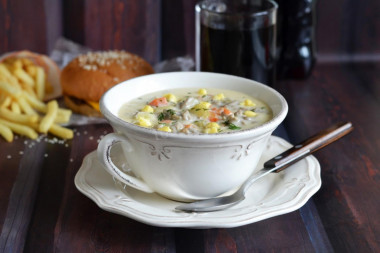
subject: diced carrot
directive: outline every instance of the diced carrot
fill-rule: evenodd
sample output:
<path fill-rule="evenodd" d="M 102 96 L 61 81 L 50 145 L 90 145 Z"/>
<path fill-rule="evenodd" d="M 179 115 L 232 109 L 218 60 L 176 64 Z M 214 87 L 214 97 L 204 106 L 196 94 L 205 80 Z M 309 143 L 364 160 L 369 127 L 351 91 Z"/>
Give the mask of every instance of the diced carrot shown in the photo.
<path fill-rule="evenodd" d="M 229 109 L 225 108 L 223 108 L 223 113 L 226 115 L 230 115 L 232 113 Z"/>
<path fill-rule="evenodd" d="M 166 97 L 160 97 L 162 98 L 157 98 L 153 100 L 149 103 L 149 105 L 158 107 L 160 106 L 164 106 L 168 104 Z"/>
<path fill-rule="evenodd" d="M 215 114 L 220 115 L 221 109 L 222 108 L 217 108 L 215 107 L 211 109 Z"/>
<path fill-rule="evenodd" d="M 212 122 L 217 122 L 217 120 L 218 122 L 217 113 L 211 111 L 209 114 L 209 120 Z"/>
<path fill-rule="evenodd" d="M 192 124 L 188 124 L 183 127 L 187 129 L 190 128 Z"/>

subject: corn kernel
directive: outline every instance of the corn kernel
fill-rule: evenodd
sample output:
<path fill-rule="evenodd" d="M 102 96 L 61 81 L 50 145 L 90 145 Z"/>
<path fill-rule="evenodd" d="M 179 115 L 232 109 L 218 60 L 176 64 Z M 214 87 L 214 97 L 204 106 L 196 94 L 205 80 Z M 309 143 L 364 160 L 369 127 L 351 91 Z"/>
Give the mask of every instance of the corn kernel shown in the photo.
<path fill-rule="evenodd" d="M 198 93 L 198 94 L 204 96 L 202 95 L 207 95 L 207 90 L 203 88 L 199 90 Z"/>
<path fill-rule="evenodd" d="M 222 93 L 215 95 L 213 98 L 213 100 L 223 100 L 225 97 L 223 93 Z"/>
<path fill-rule="evenodd" d="M 150 120 L 143 117 L 140 117 L 136 120 L 138 120 L 138 125 L 142 126 L 143 127 L 150 127 L 152 126 L 152 122 Z"/>
<path fill-rule="evenodd" d="M 171 128 L 168 126 L 164 126 L 160 128 L 158 128 L 158 130 L 166 132 L 172 132 Z"/>
<path fill-rule="evenodd" d="M 174 95 L 170 93 L 163 96 L 169 101 L 175 103 L 177 103 L 177 97 Z"/>
<path fill-rule="evenodd" d="M 246 117 L 253 117 L 257 116 L 257 113 L 256 113 L 252 111 L 245 111 L 244 114 Z"/>
<path fill-rule="evenodd" d="M 207 133 L 218 133 L 220 128 L 220 125 L 214 122 L 212 122 L 208 123 L 205 127 L 204 132 Z"/>
<path fill-rule="evenodd" d="M 240 105 L 245 106 L 255 106 L 256 105 L 252 100 L 248 99 L 244 100 L 244 101 L 240 103 Z"/>
<path fill-rule="evenodd" d="M 201 118 L 208 118 L 210 114 L 209 110 L 205 109 L 197 109 L 193 111 L 192 112 L 192 113 Z"/>
<path fill-rule="evenodd" d="M 211 103 L 203 101 L 204 102 L 201 102 L 193 107 L 193 109 L 209 109 L 211 105 Z"/>
<path fill-rule="evenodd" d="M 153 126 L 157 122 L 157 118 L 156 115 L 153 114 L 148 112 L 138 112 L 136 116 L 136 120 L 137 124 L 144 127 L 148 127 L 148 128 Z"/>
<path fill-rule="evenodd" d="M 215 128 L 213 127 L 217 128 L 220 128 L 220 125 L 217 123 L 215 122 L 211 122 L 207 124 L 206 127 L 207 128 Z"/>
<path fill-rule="evenodd" d="M 219 132 L 219 128 L 215 127 L 210 127 L 212 128 L 205 128 L 204 132 L 210 134 L 214 133 L 218 133 Z"/>
<path fill-rule="evenodd" d="M 151 113 L 155 111 L 154 110 L 151 106 L 147 105 L 140 111 L 147 112 Z"/>
<path fill-rule="evenodd" d="M 209 109 L 211 105 L 209 102 L 207 102 L 203 101 L 196 105 L 191 109 L 191 112 L 199 117 L 205 118 L 209 117 Z"/>

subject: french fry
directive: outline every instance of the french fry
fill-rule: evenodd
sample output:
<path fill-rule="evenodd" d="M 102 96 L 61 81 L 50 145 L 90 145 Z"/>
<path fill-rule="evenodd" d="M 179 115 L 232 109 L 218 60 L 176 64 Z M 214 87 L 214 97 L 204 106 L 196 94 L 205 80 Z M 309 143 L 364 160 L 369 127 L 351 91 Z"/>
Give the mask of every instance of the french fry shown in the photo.
<path fill-rule="evenodd" d="M 26 68 L 25 69 L 26 73 L 34 79 L 35 79 L 37 70 L 37 67 L 33 65 L 28 65 L 24 67 Z"/>
<path fill-rule="evenodd" d="M 18 68 L 13 71 L 13 72 L 16 77 L 24 83 L 33 87 L 34 87 L 35 83 L 32 77 L 26 72 L 21 68 Z"/>
<path fill-rule="evenodd" d="M 0 92 L 0 107 L 1 105 L 6 98 L 7 96 L 8 95 L 2 92 Z"/>
<path fill-rule="evenodd" d="M 63 124 L 64 123 L 65 123 L 69 121 L 72 114 L 72 111 L 67 109 L 59 108 L 58 111 L 57 116 Z"/>
<path fill-rule="evenodd" d="M 22 60 L 20 59 L 15 59 L 14 61 L 13 59 L 12 65 L 13 69 L 21 69 L 23 65 L 22 62 Z"/>
<path fill-rule="evenodd" d="M 5 64 L 1 63 L 0 64 L 0 80 L 5 81 L 14 86 L 18 88 L 19 89 L 21 89 L 21 87 L 18 82 L 17 78 L 13 76 L 9 70 L 7 68 Z"/>
<path fill-rule="evenodd" d="M 54 101 L 50 101 L 47 105 L 47 112 L 45 116 L 42 119 L 39 126 L 39 131 L 43 133 L 47 133 L 47 132 L 53 123 L 58 111 L 58 104 L 56 100 L 52 100 Z"/>
<path fill-rule="evenodd" d="M 72 139 L 74 135 L 73 131 L 70 129 L 60 126 L 56 124 L 51 124 L 53 125 L 49 128 L 49 132 L 63 139 Z"/>
<path fill-rule="evenodd" d="M 21 135 L 25 136 L 31 139 L 36 139 L 38 136 L 37 132 L 35 131 L 30 127 L 23 125 L 7 121 L 8 120 L 0 119 L 0 124 L 2 124 L 9 128 L 14 132 Z"/>
<path fill-rule="evenodd" d="M 34 64 L 30 59 L 26 58 L 22 58 L 20 59 L 24 67 L 25 65 L 25 67 L 32 66 L 36 66 Z"/>
<path fill-rule="evenodd" d="M 54 121 L 54 123 L 58 124 L 62 124 L 67 123 L 69 122 L 70 118 L 63 117 L 63 116 L 58 113 L 57 114 L 57 115 Z"/>
<path fill-rule="evenodd" d="M 3 108 L 5 108 L 9 106 L 12 102 L 12 101 L 11 97 L 7 96 L 6 96 L 1 103 L 0 107 Z"/>
<path fill-rule="evenodd" d="M 5 125 L 0 123 L 0 135 L 3 136 L 4 139 L 8 142 L 12 142 L 13 140 L 13 133 L 9 127 L 5 126 Z"/>
<path fill-rule="evenodd" d="M 23 84 L 22 87 L 24 91 L 23 90 L 24 95 L 25 93 L 30 95 L 32 97 L 37 98 L 36 94 L 33 87 L 26 85 Z"/>
<path fill-rule="evenodd" d="M 5 77 L 8 78 L 13 77 L 9 70 L 7 68 L 5 64 L 1 63 L 0 64 L 0 75 Z"/>
<path fill-rule="evenodd" d="M 33 108 L 40 112 L 45 113 L 47 112 L 47 108 L 46 104 L 45 104 L 41 101 L 36 98 L 37 97 L 32 96 L 26 92 L 23 92 L 23 95 L 27 101 L 28 101 L 32 108 Z"/>
<path fill-rule="evenodd" d="M 11 105 L 11 111 L 15 113 L 21 114 L 21 109 L 19 105 L 16 101 L 13 101 Z"/>
<path fill-rule="evenodd" d="M 34 111 L 32 107 L 29 104 L 24 98 L 25 97 L 19 97 L 18 100 L 17 100 L 23 112 L 25 112 L 25 114 L 30 115 L 37 115 L 36 111 Z"/>
<path fill-rule="evenodd" d="M 15 113 L 10 110 L 6 108 L 0 108 L 0 117 L 2 118 L 16 123 L 25 124 L 36 122 L 38 121 L 38 115 L 30 115 Z"/>
<path fill-rule="evenodd" d="M 10 95 L 15 98 L 17 98 L 21 96 L 22 92 L 20 88 L 9 84 L 9 83 L 2 81 L 0 81 L 0 91 L 2 91 Z"/>
<path fill-rule="evenodd" d="M 36 90 L 37 98 L 42 101 L 45 95 L 45 74 L 44 70 L 40 67 L 36 67 Z"/>

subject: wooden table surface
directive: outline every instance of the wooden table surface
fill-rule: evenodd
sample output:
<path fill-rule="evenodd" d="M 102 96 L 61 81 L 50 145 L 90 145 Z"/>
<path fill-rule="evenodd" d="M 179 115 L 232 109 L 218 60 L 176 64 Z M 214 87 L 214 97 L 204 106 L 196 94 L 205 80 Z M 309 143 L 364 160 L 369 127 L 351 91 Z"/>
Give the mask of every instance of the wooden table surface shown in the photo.
<path fill-rule="evenodd" d="M 289 113 L 283 125 L 286 133 L 278 133 L 293 143 L 298 142 L 336 122 L 351 121 L 355 127 L 354 132 L 315 154 L 321 165 L 322 187 L 303 207 L 296 211 L 240 227 L 224 229 L 199 229 L 169 228 L 150 226 L 126 217 L 102 210 L 92 201 L 75 188 L 74 178 L 86 154 L 96 149 L 98 140 L 103 135 L 113 131 L 109 125 L 103 124 L 75 127 L 76 135 L 72 141 L 58 142 L 51 137 L 44 137 L 38 142 L 20 137 L 11 144 L 0 139 L 0 252 L 197 252 L 380 252 L 380 130 L 380 62 L 351 64 L 318 64 L 310 78 L 302 81 L 279 81 L 275 87 L 283 94 L 289 103 Z"/>

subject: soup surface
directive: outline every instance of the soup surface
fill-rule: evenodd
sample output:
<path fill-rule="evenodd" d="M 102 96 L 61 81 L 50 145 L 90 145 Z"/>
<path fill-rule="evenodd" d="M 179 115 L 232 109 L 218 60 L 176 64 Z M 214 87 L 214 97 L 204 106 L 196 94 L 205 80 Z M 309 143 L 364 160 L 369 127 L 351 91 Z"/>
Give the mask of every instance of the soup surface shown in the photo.
<path fill-rule="evenodd" d="M 188 88 L 167 90 L 148 94 L 125 103 L 119 110 L 119 117 L 126 121 L 143 127 L 156 129 L 162 131 L 180 133 L 204 133 L 209 134 L 234 131 L 256 127 L 268 121 L 273 117 L 270 107 L 263 102 L 255 98 L 236 91 L 220 89 Z"/>

